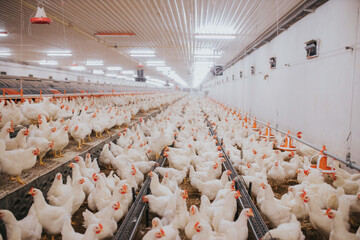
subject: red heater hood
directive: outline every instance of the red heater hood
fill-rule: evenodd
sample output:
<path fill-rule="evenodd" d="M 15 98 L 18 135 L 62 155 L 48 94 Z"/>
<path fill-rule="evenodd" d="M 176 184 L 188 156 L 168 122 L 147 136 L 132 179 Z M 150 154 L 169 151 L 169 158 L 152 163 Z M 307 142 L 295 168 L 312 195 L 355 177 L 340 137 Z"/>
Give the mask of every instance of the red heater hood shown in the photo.
<path fill-rule="evenodd" d="M 38 7 L 36 12 L 35 17 L 31 18 L 30 20 L 32 24 L 49 24 L 53 21 L 51 19 L 47 17 L 45 12 L 44 8 L 40 7 Z"/>

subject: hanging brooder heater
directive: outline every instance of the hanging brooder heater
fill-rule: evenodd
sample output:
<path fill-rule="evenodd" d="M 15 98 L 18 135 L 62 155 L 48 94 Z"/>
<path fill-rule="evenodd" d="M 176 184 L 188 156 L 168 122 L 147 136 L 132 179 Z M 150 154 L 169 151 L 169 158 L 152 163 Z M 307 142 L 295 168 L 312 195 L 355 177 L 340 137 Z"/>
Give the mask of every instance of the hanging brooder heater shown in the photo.
<path fill-rule="evenodd" d="M 50 17 L 49 19 L 46 15 L 45 11 L 43 7 L 37 7 L 37 11 L 36 12 L 35 17 L 31 18 L 30 20 L 32 24 L 50 24 L 52 21 Z"/>

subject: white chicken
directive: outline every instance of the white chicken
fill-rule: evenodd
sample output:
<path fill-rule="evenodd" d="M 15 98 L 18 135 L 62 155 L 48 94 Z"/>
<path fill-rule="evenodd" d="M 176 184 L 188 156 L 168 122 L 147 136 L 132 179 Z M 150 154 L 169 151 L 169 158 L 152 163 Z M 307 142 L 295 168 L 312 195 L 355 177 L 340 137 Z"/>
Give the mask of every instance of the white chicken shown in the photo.
<path fill-rule="evenodd" d="M 68 199 L 68 200 L 64 206 L 52 206 L 47 204 L 42 193 L 39 189 L 31 188 L 29 192 L 34 198 L 34 203 L 36 214 L 41 225 L 46 232 L 51 235 L 55 235 L 60 233 L 65 221 L 68 217 L 71 217 L 71 213 L 73 200 L 72 198 Z"/>
<path fill-rule="evenodd" d="M 31 168 L 35 165 L 37 156 L 39 153 L 39 149 L 35 148 L 22 149 L 18 149 L 9 151 L 5 151 L 5 142 L 2 140 L 0 140 L 0 167 L 1 171 L 11 176 L 10 179 L 15 180 L 24 185 L 26 183 L 21 180 L 20 176 L 23 170 L 26 170 Z"/>
<path fill-rule="evenodd" d="M 68 126 L 64 126 L 59 130 L 54 132 L 51 136 L 49 140 L 53 141 L 54 143 L 54 147 L 53 145 L 52 149 L 54 153 L 54 157 L 64 157 L 63 153 L 62 155 L 62 150 L 68 145 L 69 141 L 68 130 Z M 57 151 L 59 151 L 59 155 L 57 155 Z"/>
<path fill-rule="evenodd" d="M 39 240 L 41 237 L 42 227 L 37 218 L 34 206 L 31 206 L 27 216 L 18 222 L 11 211 L 5 210 L 0 210 L 0 218 L 4 223 L 6 227 L 7 237 L 9 239 L 20 239 L 27 240 L 25 239 Z"/>

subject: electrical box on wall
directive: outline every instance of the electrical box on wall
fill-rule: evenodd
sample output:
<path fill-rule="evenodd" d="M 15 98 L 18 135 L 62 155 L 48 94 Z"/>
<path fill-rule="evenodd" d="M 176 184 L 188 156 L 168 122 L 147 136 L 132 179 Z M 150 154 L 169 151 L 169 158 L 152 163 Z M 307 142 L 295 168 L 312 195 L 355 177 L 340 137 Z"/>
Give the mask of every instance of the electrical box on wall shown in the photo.
<path fill-rule="evenodd" d="M 240 72 L 240 78 L 244 77 L 243 76 L 243 72 L 241 70 Z"/>
<path fill-rule="evenodd" d="M 306 47 L 305 45 L 306 55 L 307 59 L 310 59 L 318 56 L 319 45 L 319 41 L 317 40 L 311 40 L 306 42 L 305 43 Z"/>
<path fill-rule="evenodd" d="M 253 66 L 251 66 L 251 75 L 255 75 L 255 67 Z"/>
<path fill-rule="evenodd" d="M 270 65 L 270 69 L 276 69 L 276 57 L 271 57 L 269 61 Z"/>

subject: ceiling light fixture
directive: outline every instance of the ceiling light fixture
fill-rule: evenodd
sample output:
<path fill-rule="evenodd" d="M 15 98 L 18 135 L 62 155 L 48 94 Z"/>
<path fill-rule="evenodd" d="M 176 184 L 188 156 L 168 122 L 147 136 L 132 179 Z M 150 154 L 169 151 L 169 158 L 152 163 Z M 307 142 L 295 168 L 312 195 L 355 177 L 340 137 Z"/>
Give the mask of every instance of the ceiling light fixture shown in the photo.
<path fill-rule="evenodd" d="M 164 67 L 166 66 L 162 67 L 156 67 L 156 70 L 159 71 L 171 71 L 171 68 L 169 67 Z"/>
<path fill-rule="evenodd" d="M 0 56 L 10 56 L 13 55 L 9 52 L 0 52 Z"/>
<path fill-rule="evenodd" d="M 86 63 L 87 66 L 100 66 L 104 65 L 103 61 L 101 60 L 87 60 Z"/>
<path fill-rule="evenodd" d="M 72 56 L 72 52 L 69 50 L 65 50 L 63 51 L 51 51 L 47 52 L 47 56 Z"/>
<path fill-rule="evenodd" d="M 200 39 L 230 39 L 228 40 L 232 39 L 235 39 L 236 37 L 236 35 L 232 34 L 197 34 L 196 33 L 195 38 Z"/>
<path fill-rule="evenodd" d="M 195 55 L 196 58 L 219 58 L 222 56 L 216 55 Z"/>
<path fill-rule="evenodd" d="M 79 66 L 75 65 L 73 66 L 71 66 L 70 69 L 72 70 L 79 71 L 83 71 L 87 69 L 83 66 Z"/>
<path fill-rule="evenodd" d="M 96 75 L 100 75 L 104 74 L 104 71 L 102 70 L 101 70 L 96 69 L 92 70 L 92 73 Z"/>
<path fill-rule="evenodd" d="M 117 77 L 117 75 L 115 74 L 108 73 L 106 74 L 105 75 L 105 76 L 110 77 Z"/>
<path fill-rule="evenodd" d="M 132 75 L 136 73 L 135 72 L 131 70 L 126 70 L 122 71 L 122 74 L 128 75 Z"/>
<path fill-rule="evenodd" d="M 94 36 L 97 37 L 129 37 L 134 36 L 137 34 L 131 33 L 95 33 Z"/>
<path fill-rule="evenodd" d="M 110 71 L 121 71 L 122 69 L 122 67 L 116 66 L 111 66 L 107 67 L 107 70 Z"/>
<path fill-rule="evenodd" d="M 53 60 L 42 60 L 38 63 L 41 65 L 58 65 L 58 62 Z"/>
<path fill-rule="evenodd" d="M 128 54 L 132 57 L 156 57 L 156 55 L 154 54 Z"/>

